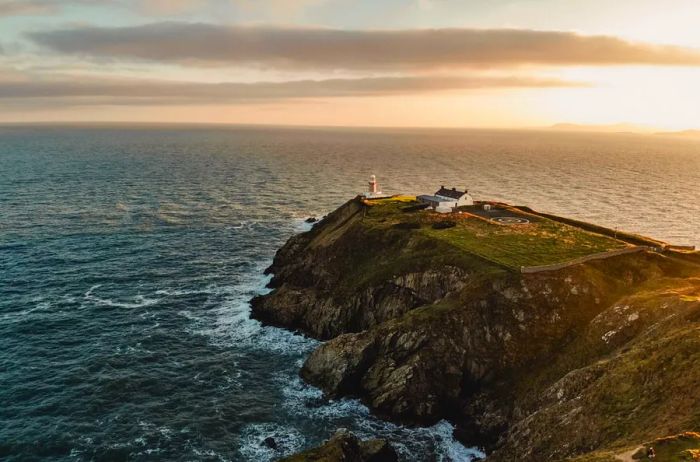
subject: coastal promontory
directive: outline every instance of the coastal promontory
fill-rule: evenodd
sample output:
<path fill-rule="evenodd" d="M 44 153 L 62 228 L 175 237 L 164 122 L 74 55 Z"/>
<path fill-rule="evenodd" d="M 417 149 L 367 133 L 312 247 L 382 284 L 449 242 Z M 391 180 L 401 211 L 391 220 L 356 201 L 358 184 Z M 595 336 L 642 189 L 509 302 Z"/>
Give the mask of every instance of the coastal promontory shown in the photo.
<path fill-rule="evenodd" d="M 358 397 L 384 419 L 423 426 L 446 418 L 455 424 L 455 435 L 465 444 L 484 448 L 489 462 L 550 460 L 614 461 L 659 439 L 685 442 L 669 449 L 669 457 L 691 450 L 698 441 L 677 436 L 700 428 L 700 255 L 650 239 L 500 203 L 480 203 L 442 214 L 425 208 L 412 195 L 375 199 L 354 198 L 303 232 L 291 238 L 278 252 L 270 268 L 272 292 L 252 300 L 253 316 L 265 323 L 292 329 L 325 341 L 308 357 L 300 375 L 331 397 Z"/>

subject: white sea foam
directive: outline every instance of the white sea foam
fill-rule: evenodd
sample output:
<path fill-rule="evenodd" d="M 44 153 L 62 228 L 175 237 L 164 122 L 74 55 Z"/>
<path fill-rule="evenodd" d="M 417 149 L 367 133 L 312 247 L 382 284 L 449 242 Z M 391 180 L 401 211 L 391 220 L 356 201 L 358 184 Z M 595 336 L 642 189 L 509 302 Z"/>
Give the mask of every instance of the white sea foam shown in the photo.
<path fill-rule="evenodd" d="M 192 447 L 191 452 L 198 457 L 194 460 L 199 460 L 204 458 L 207 460 L 215 459 L 221 462 L 228 462 L 231 460 L 211 449 L 201 449 L 196 447 Z"/>
<path fill-rule="evenodd" d="M 270 423 L 259 423 L 246 426 L 243 430 L 240 439 L 239 452 L 246 460 L 264 462 L 276 460 L 283 456 L 297 452 L 303 448 L 305 443 L 305 439 L 303 435 L 293 427 L 289 426 Z M 277 448 L 271 448 L 263 442 L 267 438 L 273 438 Z"/>
<path fill-rule="evenodd" d="M 43 298 L 33 300 L 37 304 L 32 308 L 0 314 L 0 321 L 5 322 L 17 322 L 28 321 L 37 317 L 43 316 L 43 313 L 49 311 L 54 305 L 49 301 L 43 300 Z"/>
<path fill-rule="evenodd" d="M 256 224 L 256 222 L 251 220 L 243 220 L 236 224 L 227 226 L 226 229 L 233 230 L 242 230 L 240 229 L 251 230 Z"/>
<path fill-rule="evenodd" d="M 192 334 L 207 336 L 214 344 L 233 345 L 253 350 L 261 350 L 279 353 L 302 352 L 310 351 L 319 342 L 279 328 L 265 327 L 258 321 L 250 318 L 250 299 L 256 295 L 268 293 L 266 286 L 271 277 L 262 274 L 267 262 L 258 265 L 253 272 L 242 281 L 237 284 L 229 286 L 214 286 L 207 289 L 211 295 L 223 296 L 222 300 L 212 309 L 199 311 L 183 310 L 178 313 L 191 320 L 193 324 L 186 330 Z"/>
<path fill-rule="evenodd" d="M 485 458 L 486 454 L 476 448 L 466 448 L 456 440 L 453 435 L 453 426 L 448 422 L 443 420 L 424 430 L 427 434 L 432 436 L 435 442 L 437 460 L 445 462 L 454 461 L 470 461 L 474 459 L 480 459 Z"/>
<path fill-rule="evenodd" d="M 155 291 L 155 295 L 177 297 L 189 295 L 208 294 L 215 293 L 211 287 L 207 287 L 200 289 L 160 289 Z"/>
<path fill-rule="evenodd" d="M 291 377 L 287 374 L 280 374 L 275 378 L 281 388 L 284 399 L 283 406 L 290 414 L 309 418 L 330 420 L 344 416 L 365 417 L 370 415 L 369 410 L 359 400 L 347 399 L 325 401 L 321 390 L 305 383 L 296 375 Z"/>
<path fill-rule="evenodd" d="M 216 344 L 241 346 L 249 349 L 269 351 L 278 353 L 301 352 L 308 351 L 319 342 L 282 329 L 270 327 L 265 327 L 258 321 L 250 318 L 250 309 L 248 297 L 236 297 L 223 301 L 219 306 L 200 316 L 189 313 L 195 322 L 196 327 L 190 332 L 209 337 L 212 342 Z"/>
<path fill-rule="evenodd" d="M 380 420 L 371 414 L 368 408 L 359 401 L 354 399 L 324 400 L 322 391 L 305 383 L 296 376 L 292 377 L 280 374 L 277 378 L 285 398 L 283 404 L 285 411 L 296 417 L 303 417 L 317 421 L 325 421 L 330 428 L 336 428 L 341 419 L 352 418 L 352 430 L 359 438 L 385 438 L 392 442 L 397 451 L 407 461 L 415 460 L 415 453 L 434 453 L 436 462 L 468 462 L 476 458 L 485 457 L 482 452 L 474 448 L 466 448 L 453 437 L 453 425 L 443 420 L 430 427 L 407 427 Z"/>
<path fill-rule="evenodd" d="M 92 303 L 98 305 L 113 307 L 130 309 L 146 307 L 154 305 L 158 303 L 163 299 L 160 298 L 149 298 L 139 294 L 131 297 L 132 302 L 124 301 L 115 301 L 109 298 L 103 298 L 93 295 L 95 291 L 103 285 L 99 284 L 91 287 L 84 295 L 84 300 Z"/>
<path fill-rule="evenodd" d="M 306 232 L 312 229 L 313 225 L 313 223 L 309 223 L 303 218 L 299 218 L 294 220 L 294 225 L 293 229 L 297 232 Z"/>

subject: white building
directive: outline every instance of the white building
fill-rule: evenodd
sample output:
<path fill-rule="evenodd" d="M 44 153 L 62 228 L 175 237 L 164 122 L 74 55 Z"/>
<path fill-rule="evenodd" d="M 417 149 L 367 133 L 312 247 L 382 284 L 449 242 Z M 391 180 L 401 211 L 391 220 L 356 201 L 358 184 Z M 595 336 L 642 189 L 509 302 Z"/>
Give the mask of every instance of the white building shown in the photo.
<path fill-rule="evenodd" d="M 427 204 L 437 212 L 448 213 L 452 211 L 457 207 L 470 205 L 474 205 L 474 201 L 468 190 L 460 191 L 453 187 L 452 189 L 448 189 L 442 186 L 434 195 L 422 195 L 417 197 L 418 201 Z"/>

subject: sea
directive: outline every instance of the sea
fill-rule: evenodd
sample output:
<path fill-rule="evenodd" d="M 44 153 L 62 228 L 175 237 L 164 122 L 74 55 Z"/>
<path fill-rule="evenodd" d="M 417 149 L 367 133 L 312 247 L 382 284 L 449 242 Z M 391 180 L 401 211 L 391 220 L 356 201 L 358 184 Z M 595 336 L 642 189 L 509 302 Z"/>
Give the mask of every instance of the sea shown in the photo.
<path fill-rule="evenodd" d="M 359 436 L 389 438 L 405 461 L 469 461 L 482 455 L 477 448 L 465 448 L 452 437 L 452 426 L 444 420 L 429 427 L 407 427 L 379 420 L 357 399 L 330 400 L 298 378 L 299 367 L 319 341 L 250 319 L 249 299 L 267 290 L 264 272 L 277 250 L 290 236 L 308 229 L 305 218 L 322 216 L 365 189 L 370 175 L 375 174 L 384 193 L 432 193 L 441 186 L 468 188 L 475 198 L 501 200 L 658 238 L 675 244 L 700 245 L 700 141 L 651 135 L 570 133 L 538 131 L 301 128 L 217 126 L 36 126 L 0 126 L 0 461 L 40 461 L 270 461 L 320 443 L 339 428 L 348 428 Z M 271 436 L 277 448 L 263 444 Z"/>

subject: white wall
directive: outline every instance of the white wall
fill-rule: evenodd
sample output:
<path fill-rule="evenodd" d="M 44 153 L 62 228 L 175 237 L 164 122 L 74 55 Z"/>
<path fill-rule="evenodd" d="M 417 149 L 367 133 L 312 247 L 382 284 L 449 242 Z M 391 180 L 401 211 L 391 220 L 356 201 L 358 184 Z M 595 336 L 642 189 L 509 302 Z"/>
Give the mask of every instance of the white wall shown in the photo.
<path fill-rule="evenodd" d="M 474 201 L 471 195 L 467 193 L 463 196 L 457 201 L 457 206 L 473 205 Z"/>

